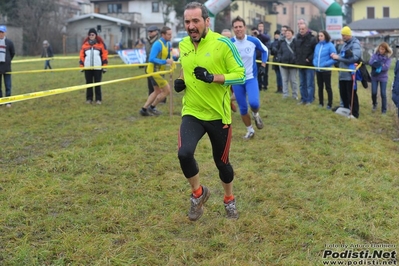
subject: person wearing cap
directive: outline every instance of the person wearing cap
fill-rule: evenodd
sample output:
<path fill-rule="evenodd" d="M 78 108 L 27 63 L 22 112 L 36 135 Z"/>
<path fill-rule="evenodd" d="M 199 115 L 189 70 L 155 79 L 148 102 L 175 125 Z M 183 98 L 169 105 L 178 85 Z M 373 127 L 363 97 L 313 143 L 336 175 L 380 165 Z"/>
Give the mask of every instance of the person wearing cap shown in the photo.
<path fill-rule="evenodd" d="M 161 37 L 159 31 L 158 27 L 154 25 L 147 27 L 148 36 L 147 34 L 147 36 L 145 44 L 146 56 L 146 61 L 148 64 L 148 61 L 152 45 Z M 149 95 L 154 92 L 154 88 L 149 77 L 147 77 L 148 95 Z"/>
<path fill-rule="evenodd" d="M 150 74 L 166 70 L 166 65 L 172 65 L 174 61 L 171 54 L 171 45 L 170 41 L 172 37 L 172 32 L 171 28 L 165 26 L 160 30 L 161 38 L 152 45 L 148 61 L 149 63 L 146 69 L 146 73 Z M 140 110 L 139 113 L 143 116 L 161 115 L 160 111 L 156 109 L 156 105 L 160 102 L 163 101 L 170 92 L 170 86 L 168 80 L 165 79 L 164 75 L 159 74 L 155 74 L 149 77 L 152 84 L 154 88 L 154 90 L 148 97 L 146 102 Z"/>
<path fill-rule="evenodd" d="M 15 50 L 13 42 L 6 37 L 7 27 L 1 24 L 0 29 L 0 98 L 3 97 L 1 85 L 2 81 L 1 79 L 4 78 L 5 92 L 5 96 L 7 97 L 11 96 L 12 81 L 11 80 L 11 62 L 15 55 Z M 11 107 L 11 103 L 7 103 L 5 107 Z"/>
<path fill-rule="evenodd" d="M 48 41 L 46 40 L 44 40 L 43 43 L 42 55 L 40 56 L 43 58 L 50 58 L 54 56 L 53 53 L 52 49 Z M 44 69 L 48 69 L 46 68 L 52 69 L 51 65 L 50 64 L 50 60 L 45 60 Z"/>
<path fill-rule="evenodd" d="M 355 69 L 354 64 L 358 62 L 361 58 L 362 52 L 360 43 L 358 39 L 352 36 L 351 30 L 348 26 L 344 26 L 341 31 L 342 39 L 344 43 L 339 54 L 333 53 L 330 55 L 332 59 L 339 61 L 339 68 L 348 69 Z M 358 118 L 360 114 L 359 113 L 359 104 L 358 100 L 357 91 L 353 86 L 352 73 L 345 71 L 339 71 L 339 85 L 340 95 L 343 102 L 344 108 L 351 109 L 352 113 L 351 114 L 353 117 Z M 353 99 L 351 98 L 353 93 Z"/>
<path fill-rule="evenodd" d="M 79 60 L 80 67 L 94 67 L 96 68 L 88 69 L 84 70 L 86 82 L 86 84 L 96 83 L 101 82 L 102 78 L 102 74 L 106 72 L 105 66 L 107 66 L 108 62 L 108 52 L 102 38 L 98 36 L 97 32 L 94 28 L 90 28 L 88 32 L 88 36 L 84 39 L 82 47 L 80 51 L 80 62 Z M 95 86 L 95 96 L 96 104 L 102 104 L 102 97 L 101 86 Z M 86 103 L 91 104 L 93 101 L 93 87 L 86 89 Z"/>

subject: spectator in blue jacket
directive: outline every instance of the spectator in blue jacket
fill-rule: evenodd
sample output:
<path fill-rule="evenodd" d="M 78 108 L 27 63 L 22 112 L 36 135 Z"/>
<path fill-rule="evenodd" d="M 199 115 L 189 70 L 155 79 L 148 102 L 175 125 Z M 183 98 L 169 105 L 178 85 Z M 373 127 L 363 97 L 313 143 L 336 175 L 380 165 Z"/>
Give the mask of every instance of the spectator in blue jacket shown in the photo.
<path fill-rule="evenodd" d="M 388 71 L 390 68 L 392 51 L 389 46 L 386 42 L 382 42 L 376 49 L 375 52 L 370 59 L 369 63 L 372 68 L 371 74 L 372 94 L 371 96 L 372 100 L 372 112 L 376 111 L 377 107 L 377 102 L 378 84 L 380 84 L 381 106 L 381 111 L 384 115 L 387 110 L 387 104 L 386 89 L 388 81 Z"/>
<path fill-rule="evenodd" d="M 396 63 L 394 71 L 394 80 L 392 86 L 392 100 L 398 109 L 398 118 L 399 116 L 399 61 L 396 61 Z"/>
<path fill-rule="evenodd" d="M 334 44 L 330 42 L 331 38 L 327 31 L 321 30 L 318 34 L 318 43 L 315 48 L 313 59 L 313 64 L 316 68 L 316 78 L 318 87 L 319 105 L 320 107 L 324 107 L 324 100 L 323 91 L 324 84 L 326 89 L 328 98 L 327 107 L 328 111 L 332 108 L 333 96 L 331 85 L 331 71 L 318 69 L 319 68 L 325 68 L 332 67 L 336 61 L 329 56 L 333 53 L 337 53 Z"/>

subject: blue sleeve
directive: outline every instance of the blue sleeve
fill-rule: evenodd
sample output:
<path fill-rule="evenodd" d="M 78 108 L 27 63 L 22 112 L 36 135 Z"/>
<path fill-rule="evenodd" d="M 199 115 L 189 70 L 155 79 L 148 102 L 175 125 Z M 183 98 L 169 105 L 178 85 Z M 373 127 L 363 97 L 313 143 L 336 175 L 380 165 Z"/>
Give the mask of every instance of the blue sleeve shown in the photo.
<path fill-rule="evenodd" d="M 258 38 L 254 38 L 252 37 L 248 39 L 253 42 L 255 44 L 257 51 L 258 49 L 261 53 L 262 58 L 262 62 L 267 62 L 268 56 L 268 49 Z"/>
<path fill-rule="evenodd" d="M 328 67 L 332 67 L 336 62 L 336 60 L 335 60 L 330 57 L 329 58 L 324 64 L 324 66 Z M 333 54 L 331 53 L 336 53 L 336 51 L 335 47 L 331 42 L 329 45 L 329 55 Z"/>
<path fill-rule="evenodd" d="M 155 64 L 164 65 L 166 64 L 166 60 L 157 58 L 158 55 L 161 51 L 162 53 L 162 46 L 160 42 L 158 41 L 156 41 L 153 45 L 151 49 L 149 58 L 149 62 Z"/>

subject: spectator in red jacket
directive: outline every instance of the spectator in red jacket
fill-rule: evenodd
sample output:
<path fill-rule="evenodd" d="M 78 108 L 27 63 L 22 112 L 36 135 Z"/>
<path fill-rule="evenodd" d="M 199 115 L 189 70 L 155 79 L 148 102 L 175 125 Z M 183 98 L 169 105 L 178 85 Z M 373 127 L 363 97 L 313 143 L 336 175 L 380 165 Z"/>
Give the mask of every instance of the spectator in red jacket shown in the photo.
<path fill-rule="evenodd" d="M 92 69 L 88 69 L 84 70 L 86 82 L 86 84 L 96 83 L 101 82 L 102 78 L 102 74 L 106 72 L 105 66 L 107 66 L 108 62 L 108 52 L 102 38 L 98 36 L 97 32 L 94 28 L 90 28 L 87 36 L 84 40 L 80 53 L 80 67 L 96 67 Z M 96 104 L 102 104 L 102 97 L 101 86 L 95 86 L 95 96 Z M 93 101 L 93 87 L 86 89 L 86 103 L 91 104 Z"/>

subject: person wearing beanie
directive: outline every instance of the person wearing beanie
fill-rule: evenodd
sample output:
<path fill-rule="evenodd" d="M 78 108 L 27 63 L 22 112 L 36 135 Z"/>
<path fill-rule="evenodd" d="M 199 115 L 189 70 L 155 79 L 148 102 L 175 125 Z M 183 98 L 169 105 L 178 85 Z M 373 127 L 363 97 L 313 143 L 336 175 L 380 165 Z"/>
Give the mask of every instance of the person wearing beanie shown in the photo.
<path fill-rule="evenodd" d="M 46 40 L 44 41 L 43 42 L 42 54 L 41 57 L 44 58 L 50 58 L 54 56 L 53 53 L 52 49 L 48 41 Z M 50 60 L 45 60 L 44 69 L 48 69 L 46 68 L 52 69 L 51 65 L 50 64 Z"/>
<path fill-rule="evenodd" d="M 1 79 L 4 78 L 5 92 L 5 96 L 7 97 L 11 96 L 11 84 L 12 86 L 11 77 L 11 62 L 15 55 L 15 50 L 13 42 L 6 37 L 7 27 L 1 24 L 0 29 L 0 98 L 3 97 L 1 85 Z M 5 107 L 11 107 L 11 103 L 7 103 Z"/>
<path fill-rule="evenodd" d="M 341 35 L 349 36 L 353 36 L 352 35 L 351 29 L 347 26 L 344 26 L 341 31 Z"/>
<path fill-rule="evenodd" d="M 98 34 L 96 30 L 97 29 L 91 28 L 90 28 L 88 32 L 88 36 L 90 36 L 90 34 L 95 34 L 97 37 Z"/>
<path fill-rule="evenodd" d="M 79 63 L 82 68 L 96 67 L 94 68 L 81 70 L 85 73 L 86 84 L 96 83 L 101 82 L 102 78 L 102 74 L 106 72 L 105 66 L 107 66 L 108 62 L 108 52 L 105 44 L 102 38 L 98 36 L 97 32 L 94 28 L 90 28 L 88 32 L 88 36 L 84 39 L 80 53 L 80 59 Z M 101 86 L 95 86 L 95 98 L 96 104 L 102 104 L 102 97 Z M 86 103 L 91 104 L 93 101 L 93 88 L 91 87 L 86 89 Z"/>
<path fill-rule="evenodd" d="M 339 61 L 339 68 L 348 69 L 355 69 L 354 64 L 360 61 L 362 53 L 360 43 L 358 39 L 352 36 L 351 30 L 348 26 L 344 26 L 341 31 L 342 39 L 344 43 L 339 54 L 333 53 L 330 55 L 332 59 Z M 351 109 L 351 116 L 355 118 L 359 118 L 359 104 L 358 100 L 357 91 L 355 87 L 353 87 L 352 74 L 351 72 L 339 71 L 339 85 L 340 95 L 343 102 L 344 108 Z"/>

